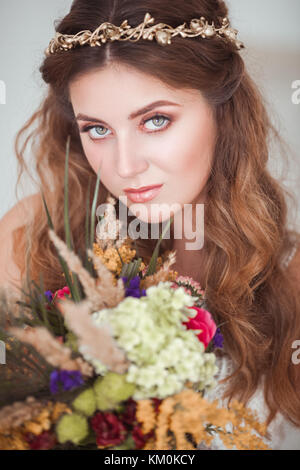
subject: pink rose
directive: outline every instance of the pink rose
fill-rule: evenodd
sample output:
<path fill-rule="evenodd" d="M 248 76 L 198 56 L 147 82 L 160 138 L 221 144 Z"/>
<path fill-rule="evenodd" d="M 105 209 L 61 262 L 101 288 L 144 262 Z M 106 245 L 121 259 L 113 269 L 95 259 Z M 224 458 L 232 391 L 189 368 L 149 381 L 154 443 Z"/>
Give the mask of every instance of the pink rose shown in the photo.
<path fill-rule="evenodd" d="M 68 295 L 70 295 L 70 291 L 68 286 L 63 287 L 65 288 L 60 289 L 55 292 L 54 297 L 59 299 L 63 299 L 65 298 L 65 294 Z"/>
<path fill-rule="evenodd" d="M 216 332 L 217 327 L 211 315 L 207 310 L 194 306 L 189 308 L 197 310 L 197 314 L 194 318 L 190 318 L 188 322 L 182 322 L 188 329 L 197 329 L 202 330 L 197 336 L 199 340 L 203 343 L 206 349 L 211 340 L 214 336 Z"/>

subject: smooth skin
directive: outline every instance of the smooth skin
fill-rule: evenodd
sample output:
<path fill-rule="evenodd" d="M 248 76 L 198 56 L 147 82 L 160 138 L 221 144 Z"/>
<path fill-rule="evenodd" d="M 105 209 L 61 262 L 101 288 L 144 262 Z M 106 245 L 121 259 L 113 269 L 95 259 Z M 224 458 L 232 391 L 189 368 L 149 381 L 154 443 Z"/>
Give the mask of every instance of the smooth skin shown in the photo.
<path fill-rule="evenodd" d="M 140 221 L 153 224 L 165 221 L 184 208 L 184 204 L 204 204 L 206 184 L 210 175 L 214 151 L 216 133 L 215 124 L 211 108 L 198 90 L 192 89 L 173 89 L 159 80 L 122 64 L 111 63 L 103 68 L 88 73 L 74 80 L 69 87 L 70 97 L 77 123 L 83 148 L 87 159 L 96 174 L 100 171 L 101 182 L 116 199 L 120 199 Z M 200 251 L 188 251 L 184 248 L 191 237 L 186 238 L 184 223 L 180 216 L 183 237 L 175 240 L 173 247 L 177 253 L 177 262 L 175 266 L 182 273 L 191 273 L 192 264 L 198 273 L 201 255 Z M 125 196 L 124 188 L 138 188 L 162 183 L 163 186 L 158 195 L 149 202 L 135 203 Z M 161 104 L 149 107 L 153 103 L 167 101 L 171 104 Z M 197 219 L 193 218 L 193 229 Z"/>
<path fill-rule="evenodd" d="M 70 97 L 78 124 L 82 145 L 87 159 L 96 174 L 100 168 L 101 183 L 117 198 L 126 195 L 124 188 L 137 188 L 150 185 L 163 184 L 161 191 L 153 200 L 146 203 L 133 203 L 128 199 L 127 206 L 141 220 L 151 224 L 169 219 L 170 214 L 163 210 L 159 221 L 157 212 L 149 211 L 154 203 L 158 205 L 166 204 L 170 206 L 176 202 L 181 207 L 194 201 L 203 202 L 205 185 L 210 174 L 215 138 L 215 128 L 211 109 L 198 90 L 182 90 L 169 88 L 159 80 L 123 65 L 111 64 L 102 69 L 90 72 L 80 77 L 70 84 Z M 168 101 L 174 104 L 156 106 L 136 117 L 136 112 L 157 101 Z M 138 216 L 137 212 L 145 205 L 144 211 Z M 83 119 L 81 114 L 93 119 Z M 89 126 L 93 127 L 85 132 Z"/>

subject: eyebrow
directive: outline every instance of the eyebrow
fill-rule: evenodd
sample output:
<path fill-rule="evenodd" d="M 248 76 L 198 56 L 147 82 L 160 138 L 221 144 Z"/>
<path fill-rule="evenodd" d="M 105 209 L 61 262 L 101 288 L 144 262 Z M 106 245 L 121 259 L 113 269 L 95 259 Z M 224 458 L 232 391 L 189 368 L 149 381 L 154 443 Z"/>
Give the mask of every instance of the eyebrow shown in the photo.
<path fill-rule="evenodd" d="M 182 106 L 180 104 L 165 100 L 160 100 L 155 102 L 154 102 L 147 105 L 139 110 L 136 111 L 130 114 L 129 118 L 127 119 L 132 120 L 141 115 L 151 111 L 153 109 L 160 106 Z M 77 122 L 78 121 L 90 121 L 98 123 L 102 123 L 106 125 L 108 125 L 106 122 L 97 118 L 91 117 L 81 113 L 79 113 L 76 117 Z"/>

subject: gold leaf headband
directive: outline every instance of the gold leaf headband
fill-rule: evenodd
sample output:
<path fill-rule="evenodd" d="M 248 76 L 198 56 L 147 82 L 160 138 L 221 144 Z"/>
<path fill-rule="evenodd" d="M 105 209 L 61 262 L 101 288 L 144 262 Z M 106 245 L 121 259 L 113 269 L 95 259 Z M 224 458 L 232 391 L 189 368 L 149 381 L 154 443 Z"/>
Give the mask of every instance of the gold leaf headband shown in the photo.
<path fill-rule="evenodd" d="M 203 38 L 210 38 L 216 35 L 227 39 L 235 44 L 237 49 L 239 50 L 245 47 L 242 42 L 237 40 L 237 30 L 230 27 L 228 18 L 223 18 L 221 28 L 216 28 L 213 21 L 211 25 L 203 16 L 199 19 L 192 19 L 190 22 L 190 27 L 186 29 L 186 23 L 174 28 L 163 23 L 151 26 L 146 26 L 153 24 L 154 20 L 150 13 L 146 13 L 143 22 L 135 28 L 130 27 L 126 19 L 119 27 L 107 22 L 101 24 L 93 33 L 89 30 L 84 30 L 79 32 L 75 35 L 64 35 L 57 32 L 55 36 L 50 42 L 48 47 L 45 52 L 46 56 L 62 51 L 67 51 L 79 45 L 82 46 L 88 43 L 91 47 L 100 46 L 109 40 L 114 41 L 124 41 L 129 40 L 136 43 L 141 37 L 147 40 L 152 40 L 155 38 L 158 43 L 163 46 L 171 44 L 171 38 L 178 35 L 184 38 L 200 36 Z"/>

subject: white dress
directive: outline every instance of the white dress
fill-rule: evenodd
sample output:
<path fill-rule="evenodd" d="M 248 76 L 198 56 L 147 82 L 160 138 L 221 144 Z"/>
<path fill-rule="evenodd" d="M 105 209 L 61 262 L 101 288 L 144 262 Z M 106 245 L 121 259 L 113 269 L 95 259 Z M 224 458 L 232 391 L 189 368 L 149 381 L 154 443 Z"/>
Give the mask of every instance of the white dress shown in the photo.
<path fill-rule="evenodd" d="M 285 418 L 282 414 L 278 412 L 273 420 L 268 426 L 269 440 L 265 436 L 263 439 L 270 449 L 275 450 L 300 450 L 300 427 L 296 427 Z M 263 395 L 263 380 L 262 378 L 260 384 L 256 391 L 249 400 L 246 407 L 257 412 L 258 419 L 262 422 L 266 421 L 269 411 Z M 234 370 L 233 364 L 228 354 L 221 357 L 217 357 L 216 363 L 219 368 L 216 378 L 217 382 L 230 375 Z M 226 407 L 228 403 L 228 399 L 223 399 L 223 394 L 228 385 L 219 383 L 214 389 L 205 393 L 205 398 L 211 401 L 217 399 L 220 407 Z M 220 436 L 216 434 L 209 448 L 215 450 L 228 450 L 222 441 Z M 284 263 L 284 268 L 288 265 L 296 251 L 295 246 Z M 199 442 L 198 449 L 206 449 L 204 444 Z M 227 430 L 230 431 L 230 424 Z M 236 450 L 235 445 L 232 450 Z"/>

